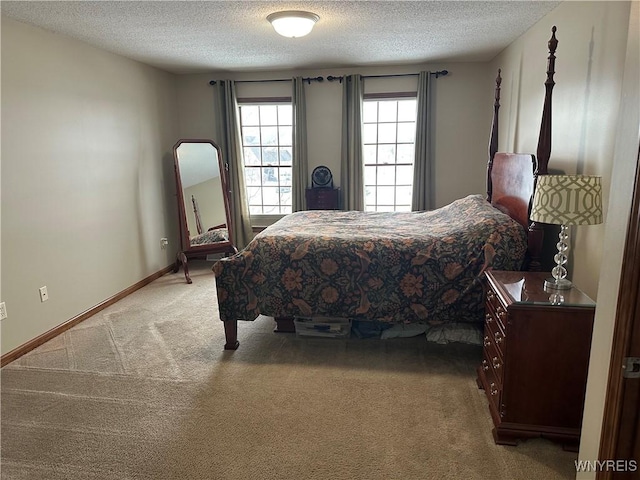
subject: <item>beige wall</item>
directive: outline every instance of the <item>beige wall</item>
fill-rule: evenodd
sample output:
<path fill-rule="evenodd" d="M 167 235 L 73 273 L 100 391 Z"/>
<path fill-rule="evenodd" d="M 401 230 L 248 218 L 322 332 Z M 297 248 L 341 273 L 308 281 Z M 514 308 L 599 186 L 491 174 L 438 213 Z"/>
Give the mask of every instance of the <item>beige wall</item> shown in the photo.
<path fill-rule="evenodd" d="M 210 80 L 229 79 L 241 80 L 290 78 L 296 75 L 308 77 L 361 73 L 367 75 L 414 73 L 424 70 L 449 70 L 449 76 L 434 79 L 433 95 L 435 124 L 434 140 L 437 182 L 436 187 L 436 205 L 441 206 L 470 193 L 484 193 L 488 137 L 491 121 L 493 98 L 487 87 L 490 83 L 488 65 L 484 63 L 471 64 L 447 64 L 392 67 L 246 73 L 232 75 L 220 74 L 180 76 L 178 80 L 180 132 L 182 138 L 209 138 L 215 140 L 215 120 L 213 115 L 214 87 L 208 84 Z M 342 86 L 339 82 L 325 82 L 306 85 L 309 173 L 318 165 L 326 165 L 332 170 L 335 185 L 340 186 L 340 169 Z M 288 82 L 266 83 L 238 83 L 238 97 L 291 96 L 291 86 Z M 416 76 L 365 80 L 365 93 L 415 91 L 417 84 Z"/>
<path fill-rule="evenodd" d="M 572 173 L 594 174 L 603 176 L 605 220 L 604 225 L 574 228 L 570 273 L 576 285 L 598 300 L 595 323 L 580 455 L 581 460 L 597 460 L 619 277 L 622 252 L 631 203 L 631 193 L 638 149 L 638 22 L 629 27 L 630 2 L 563 2 L 497 57 L 491 65 L 503 68 L 502 115 L 500 149 L 535 153 L 543 103 L 547 52 L 546 45 L 553 25 L 557 26 L 558 45 L 553 103 L 553 143 L 550 168 Z M 635 101 L 620 100 L 624 85 L 635 90 Z M 578 479 L 595 478 L 595 473 L 580 473 Z M 634 52 L 627 52 L 627 40 L 636 47 Z M 637 12 L 639 3 L 634 1 L 633 10 Z"/>
<path fill-rule="evenodd" d="M 1 323 L 2 352 L 6 353 L 90 308 L 172 263 L 178 246 L 177 214 L 171 148 L 177 136 L 175 76 L 67 38 L 2 17 L 2 48 L 2 186 L 2 301 L 6 301 L 9 317 Z M 40 303 L 38 287 L 48 286 L 50 300 Z M 160 237 L 169 237 L 170 244 L 167 250 L 160 249 Z"/>

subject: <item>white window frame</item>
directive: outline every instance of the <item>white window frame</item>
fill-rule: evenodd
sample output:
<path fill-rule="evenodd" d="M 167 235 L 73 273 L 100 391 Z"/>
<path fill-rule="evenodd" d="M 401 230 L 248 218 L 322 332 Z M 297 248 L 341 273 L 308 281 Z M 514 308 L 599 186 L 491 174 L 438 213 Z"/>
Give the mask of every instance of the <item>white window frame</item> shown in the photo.
<path fill-rule="evenodd" d="M 249 188 L 258 185 L 252 185 L 247 174 L 250 169 L 256 169 L 273 168 L 277 171 L 278 185 L 278 189 L 284 186 L 292 189 L 293 177 L 291 180 L 291 185 L 280 185 L 281 175 L 280 169 L 287 168 L 292 172 L 292 165 L 282 165 L 280 162 L 281 148 L 288 148 L 293 156 L 292 150 L 293 136 L 293 114 L 289 124 L 281 123 L 278 117 L 276 125 L 269 124 L 265 125 L 260 120 L 258 125 L 251 125 L 251 127 L 259 127 L 262 136 L 262 127 L 272 128 L 274 127 L 278 128 L 278 138 L 275 144 L 263 144 L 261 136 L 258 145 L 245 145 L 245 136 L 244 134 L 246 125 L 243 125 L 242 108 L 248 106 L 278 106 L 283 105 L 292 106 L 292 101 L 290 97 L 263 97 L 259 98 L 241 98 L 237 100 L 240 108 L 240 118 L 241 140 L 242 144 L 245 169 L 245 181 L 247 189 L 247 199 L 250 195 Z M 248 164 L 245 148 L 254 148 L 256 147 L 260 148 L 261 162 L 264 162 L 262 155 L 264 148 L 277 148 L 278 163 L 269 164 L 253 165 Z M 269 225 L 292 211 L 292 205 L 287 205 L 291 211 L 287 212 L 281 212 L 282 206 L 280 197 L 278 205 L 280 213 L 251 213 L 251 221 L 253 227 L 261 227 Z M 291 142 L 281 142 L 280 135 L 280 127 L 287 127 L 291 128 Z M 261 189 L 265 186 L 262 179 L 263 172 L 261 172 Z M 263 210 L 265 206 L 263 197 L 261 206 L 262 205 Z"/>
<path fill-rule="evenodd" d="M 398 103 L 396 103 L 396 121 L 380 121 L 379 109 L 376 118 L 376 122 L 365 121 L 365 115 L 363 111 L 363 163 L 364 173 L 365 211 L 411 211 L 411 195 L 413 187 L 413 169 L 415 158 L 415 129 L 417 118 L 414 114 L 413 120 L 398 119 L 397 114 Z M 363 109 L 367 108 L 366 103 L 378 102 L 378 109 L 381 102 L 395 102 L 410 100 L 416 101 L 415 107 L 417 112 L 417 98 L 415 92 L 399 92 L 401 93 L 377 94 L 365 94 Z M 388 187 L 393 188 L 393 205 L 379 203 L 377 191 L 381 187 Z M 398 124 L 413 124 L 413 137 L 411 142 L 398 138 Z M 388 126 L 395 123 L 395 135 L 393 140 L 385 141 L 380 141 L 381 131 L 381 126 Z M 394 184 L 379 184 L 380 177 L 384 177 L 383 172 L 390 171 L 393 166 Z M 389 152 L 393 150 L 394 162 L 379 161 L 381 150 L 386 148 Z M 405 154 L 410 151 L 412 156 L 410 162 L 398 160 L 399 145 L 404 147 Z M 398 201 L 398 187 L 410 187 L 409 195 L 404 194 L 408 203 Z M 405 178 L 410 178 L 410 184 L 404 183 L 398 184 L 398 174 L 401 170 L 397 167 L 402 169 Z M 374 203 L 366 203 L 371 197 L 367 195 L 368 188 L 374 188 Z M 369 173 L 375 168 L 375 183 L 371 182 L 372 175 Z M 375 127 L 375 143 L 372 139 L 373 124 Z M 375 161 L 371 161 L 371 157 L 375 157 Z"/>

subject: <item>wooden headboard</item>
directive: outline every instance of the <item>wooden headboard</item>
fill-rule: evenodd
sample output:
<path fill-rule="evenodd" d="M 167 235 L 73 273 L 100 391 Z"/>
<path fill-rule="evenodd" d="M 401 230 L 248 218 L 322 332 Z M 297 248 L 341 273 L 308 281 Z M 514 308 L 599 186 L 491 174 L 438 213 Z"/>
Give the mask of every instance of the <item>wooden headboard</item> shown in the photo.
<path fill-rule="evenodd" d="M 555 72 L 555 53 L 558 43 L 555 34 L 557 29 L 554 25 L 548 45 L 549 52 L 545 85 L 545 96 L 540 130 L 537 148 L 537 155 L 497 152 L 498 140 L 498 115 L 500 104 L 501 71 L 499 68 L 496 80 L 494 111 L 489 146 L 489 159 L 487 169 L 487 200 L 498 209 L 508 214 L 528 230 L 528 250 L 525 268 L 534 271 L 541 270 L 541 255 L 543 239 L 542 226 L 529 220 L 532 199 L 538 175 L 548 174 L 548 166 L 551 150 L 551 110 L 552 91 L 555 84 L 553 77 Z"/>

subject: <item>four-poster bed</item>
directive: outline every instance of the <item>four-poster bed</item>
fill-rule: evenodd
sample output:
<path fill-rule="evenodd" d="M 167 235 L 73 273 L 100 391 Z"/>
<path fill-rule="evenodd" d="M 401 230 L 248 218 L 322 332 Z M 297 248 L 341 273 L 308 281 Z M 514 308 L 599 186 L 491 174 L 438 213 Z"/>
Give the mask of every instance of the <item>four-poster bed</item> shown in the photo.
<path fill-rule="evenodd" d="M 220 317 L 224 324 L 226 340 L 225 349 L 238 349 L 237 320 L 253 320 L 262 314 L 291 322 L 293 317 L 325 316 L 397 323 L 423 322 L 433 325 L 460 320 L 481 323 L 483 319 L 483 273 L 488 269 L 504 270 L 539 269 L 542 231 L 528 219 L 536 175 L 546 174 L 550 150 L 551 98 L 554 64 L 550 61 L 537 160 L 533 154 L 497 153 L 500 70 L 496 82 L 494 112 L 489 147 L 486 200 L 478 195 L 471 195 L 431 212 L 297 212 L 287 216 L 258 234 L 246 248 L 235 256 L 220 260 L 214 265 Z M 555 34 L 549 44 L 551 50 Z"/>

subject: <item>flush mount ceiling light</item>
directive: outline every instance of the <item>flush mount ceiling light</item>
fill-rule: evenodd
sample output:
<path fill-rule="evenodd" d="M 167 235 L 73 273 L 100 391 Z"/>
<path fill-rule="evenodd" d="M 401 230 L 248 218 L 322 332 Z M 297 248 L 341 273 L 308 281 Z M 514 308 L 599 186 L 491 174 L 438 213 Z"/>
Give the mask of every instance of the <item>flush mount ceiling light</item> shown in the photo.
<path fill-rule="evenodd" d="M 268 15 L 267 19 L 272 25 L 276 32 L 281 35 L 286 37 L 295 38 L 304 36 L 310 33 L 315 23 L 319 20 L 319 16 L 310 12 L 300 11 L 282 11 Z"/>

